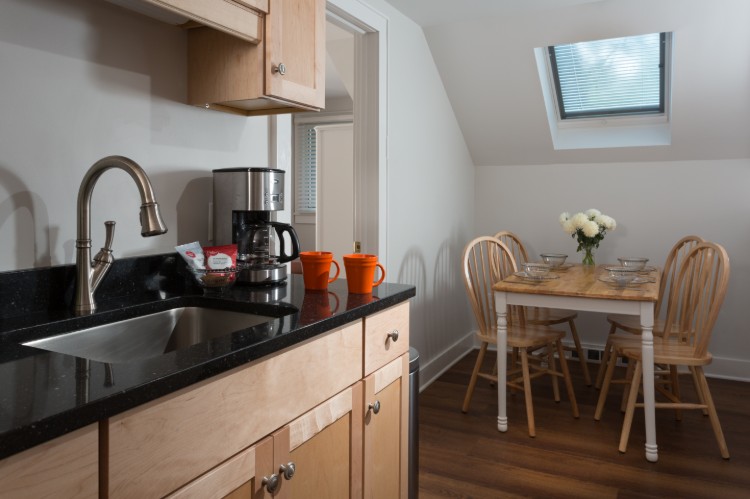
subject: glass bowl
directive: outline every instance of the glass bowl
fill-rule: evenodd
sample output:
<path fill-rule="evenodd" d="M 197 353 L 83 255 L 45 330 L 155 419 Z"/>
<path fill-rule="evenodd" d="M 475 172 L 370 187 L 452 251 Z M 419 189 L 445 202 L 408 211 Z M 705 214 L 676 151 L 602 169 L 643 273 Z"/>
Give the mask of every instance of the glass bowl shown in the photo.
<path fill-rule="evenodd" d="M 544 253 L 540 255 L 544 263 L 548 264 L 552 269 L 559 267 L 564 264 L 566 259 L 568 255 L 563 254 L 551 253 Z"/>
<path fill-rule="evenodd" d="M 649 259 L 642 257 L 621 257 L 617 259 L 620 262 L 621 266 L 631 268 L 638 270 L 642 270 L 646 265 Z"/>
<path fill-rule="evenodd" d="M 210 269 L 190 269 L 198 284 L 207 291 L 222 291 L 230 288 L 236 281 L 239 270 L 234 268 L 216 270 Z"/>
<path fill-rule="evenodd" d="M 546 263 L 527 262 L 522 265 L 527 276 L 532 277 L 542 277 L 548 274 L 550 270 L 550 265 Z"/>
<path fill-rule="evenodd" d="M 612 282 L 619 286 L 625 286 L 633 281 L 638 275 L 638 269 L 632 267 L 620 266 L 613 266 L 605 268 L 609 273 Z"/>

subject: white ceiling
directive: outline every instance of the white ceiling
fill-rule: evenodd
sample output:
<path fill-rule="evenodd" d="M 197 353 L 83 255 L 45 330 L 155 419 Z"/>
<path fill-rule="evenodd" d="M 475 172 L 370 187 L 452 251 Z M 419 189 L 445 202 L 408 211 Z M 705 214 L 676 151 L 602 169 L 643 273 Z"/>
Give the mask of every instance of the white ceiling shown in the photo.
<path fill-rule="evenodd" d="M 519 12 L 538 11 L 554 7 L 555 8 L 579 4 L 599 2 L 604 0 L 464 0 L 460 2 L 453 0 L 385 0 L 422 27 L 433 26 L 453 22 L 515 14 Z"/>
<path fill-rule="evenodd" d="M 499 166 L 504 165 L 628 162 L 750 158 L 750 0 L 528 0 L 467 0 L 463 2 L 440 0 L 388 0 L 391 4 L 422 25 L 430 50 L 475 165 Z M 557 151 L 553 147 L 534 54 L 534 48 L 562 43 L 650 33 L 669 30 L 674 33 L 672 85 L 671 145 Z"/>

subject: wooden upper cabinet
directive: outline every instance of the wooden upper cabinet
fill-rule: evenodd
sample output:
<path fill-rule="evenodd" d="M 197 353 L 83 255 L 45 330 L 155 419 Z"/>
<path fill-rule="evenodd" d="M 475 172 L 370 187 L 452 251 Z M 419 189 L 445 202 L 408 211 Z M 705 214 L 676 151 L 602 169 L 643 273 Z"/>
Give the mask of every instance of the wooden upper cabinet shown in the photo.
<path fill-rule="evenodd" d="M 173 24 L 191 20 L 201 25 L 208 26 L 252 43 L 258 43 L 262 37 L 263 29 L 263 17 L 268 11 L 268 0 L 108 0 L 111 2 Z M 172 17 L 161 15 L 165 11 L 171 13 Z"/>
<path fill-rule="evenodd" d="M 264 35 L 257 45 L 209 28 L 190 29 L 188 35 L 188 103 L 206 108 L 247 115 L 284 113 L 303 110 L 321 110 L 325 104 L 325 0 L 269 0 L 268 13 L 264 18 Z"/>

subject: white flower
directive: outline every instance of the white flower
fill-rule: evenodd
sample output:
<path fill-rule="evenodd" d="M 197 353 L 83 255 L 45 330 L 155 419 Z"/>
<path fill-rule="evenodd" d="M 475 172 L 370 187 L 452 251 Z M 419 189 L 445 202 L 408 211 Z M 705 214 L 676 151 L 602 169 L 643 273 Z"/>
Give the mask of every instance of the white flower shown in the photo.
<path fill-rule="evenodd" d="M 596 222 L 591 220 L 587 220 L 585 224 L 583 225 L 582 230 L 583 234 L 587 237 L 595 237 L 599 232 L 599 226 Z"/>
<path fill-rule="evenodd" d="M 564 226 L 565 222 L 570 218 L 570 214 L 567 212 L 563 212 L 559 217 L 559 223 Z"/>
<path fill-rule="evenodd" d="M 583 229 L 584 225 L 589 221 L 588 217 L 583 213 L 577 213 L 570 218 L 571 222 L 576 229 Z"/>
<path fill-rule="evenodd" d="M 584 212 L 586 216 L 590 219 L 593 219 L 601 215 L 600 211 L 596 209 L 589 209 Z"/>
<path fill-rule="evenodd" d="M 615 230 L 616 226 L 616 222 L 613 218 L 606 215 L 600 215 L 595 218 L 595 222 L 606 229 L 606 230 L 611 231 Z"/>
<path fill-rule="evenodd" d="M 562 223 L 563 230 L 569 235 L 571 235 L 575 233 L 577 229 L 572 220 L 572 219 L 569 218 Z"/>

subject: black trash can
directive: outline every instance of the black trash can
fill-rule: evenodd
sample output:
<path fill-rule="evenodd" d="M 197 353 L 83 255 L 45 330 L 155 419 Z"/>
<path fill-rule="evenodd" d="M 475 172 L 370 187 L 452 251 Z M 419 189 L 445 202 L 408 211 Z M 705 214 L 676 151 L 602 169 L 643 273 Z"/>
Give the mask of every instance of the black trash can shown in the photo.
<path fill-rule="evenodd" d="M 409 499 L 417 499 L 418 495 L 419 449 L 418 412 L 419 386 L 419 352 L 414 348 L 410 347 L 409 352 L 409 406 L 408 449 L 408 495 Z"/>

